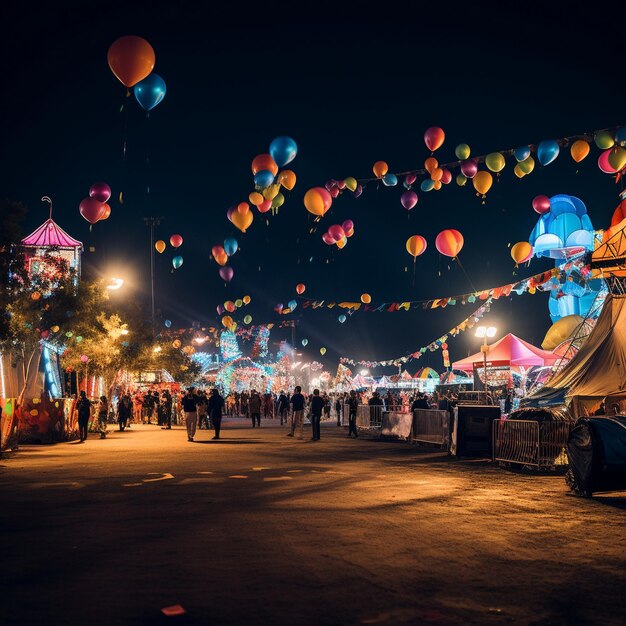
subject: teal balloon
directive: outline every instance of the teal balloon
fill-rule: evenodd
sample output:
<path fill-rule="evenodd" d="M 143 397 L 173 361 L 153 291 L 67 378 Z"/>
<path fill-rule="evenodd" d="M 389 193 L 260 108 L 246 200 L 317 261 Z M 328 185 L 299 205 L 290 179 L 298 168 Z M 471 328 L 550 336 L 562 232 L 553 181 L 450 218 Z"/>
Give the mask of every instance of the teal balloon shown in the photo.
<path fill-rule="evenodd" d="M 396 186 L 398 182 L 397 176 L 395 174 L 389 173 L 384 176 L 382 180 L 384 185 L 389 187 L 392 186 Z"/>
<path fill-rule="evenodd" d="M 434 181 L 430 179 L 426 179 L 421 182 L 420 187 L 423 192 L 428 192 L 434 189 Z"/>
<path fill-rule="evenodd" d="M 291 310 L 292 312 L 297 306 L 297 302 L 294 300 L 292 300 L 288 302 L 288 306 Z"/>
<path fill-rule="evenodd" d="M 172 264 L 174 268 L 175 269 L 176 269 L 180 268 L 183 264 L 183 257 L 181 256 L 175 256 L 172 260 Z"/>
<path fill-rule="evenodd" d="M 166 83 L 161 77 L 153 73 L 134 86 L 134 94 L 139 104 L 144 110 L 149 111 L 156 107 L 164 98 L 166 94 Z"/>
<path fill-rule="evenodd" d="M 270 143 L 269 152 L 272 157 L 278 166 L 279 167 L 283 167 L 292 161 L 296 158 L 298 148 L 296 142 L 292 138 L 285 136 L 281 136 L 276 138 Z"/>
<path fill-rule="evenodd" d="M 304 338 L 306 339 L 302 339 L 302 343 L 301 341 L 303 347 L 306 347 L 308 343 L 308 339 Z"/>
<path fill-rule="evenodd" d="M 514 153 L 515 159 L 519 162 L 526 160 L 530 156 L 531 152 L 530 148 L 527 146 L 522 146 L 514 149 Z"/>
<path fill-rule="evenodd" d="M 233 238 L 229 238 L 224 241 L 224 249 L 227 255 L 230 256 L 234 255 L 238 249 L 238 242 Z"/>
<path fill-rule="evenodd" d="M 265 188 L 272 184 L 274 180 L 274 176 L 272 172 L 268 170 L 263 170 L 258 172 L 254 177 L 254 181 L 256 186 L 261 188 Z"/>
<path fill-rule="evenodd" d="M 338 321 L 343 324 L 346 320 L 346 316 L 342 314 L 338 317 Z"/>
<path fill-rule="evenodd" d="M 166 319 L 164 323 L 165 327 L 170 328 L 172 324 L 172 322 L 168 319 L 167 321 Z"/>
<path fill-rule="evenodd" d="M 557 142 L 553 140 L 547 140 L 540 143 L 537 149 L 537 154 L 539 161 L 542 166 L 548 165 L 556 159 L 558 155 L 560 150 L 559 146 Z"/>

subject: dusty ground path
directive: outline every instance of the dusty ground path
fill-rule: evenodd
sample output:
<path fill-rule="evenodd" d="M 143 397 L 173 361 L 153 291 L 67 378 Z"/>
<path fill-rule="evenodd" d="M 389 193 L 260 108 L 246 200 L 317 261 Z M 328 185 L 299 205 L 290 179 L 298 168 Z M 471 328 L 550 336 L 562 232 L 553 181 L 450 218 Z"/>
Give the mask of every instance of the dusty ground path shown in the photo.
<path fill-rule="evenodd" d="M 211 432 L 199 431 L 195 443 L 187 443 L 184 431 L 142 427 L 77 444 L 25 448 L 0 462 L 2 624 L 382 624 L 601 624 L 626 624 L 626 493 L 589 501 L 567 496 L 562 476 L 528 476 L 506 472 L 484 462 L 452 461 L 444 455 L 404 444 L 347 439 L 343 430 L 324 426 L 320 443 L 287 439 L 284 428 L 241 428 L 226 428 L 223 442 L 210 442 Z M 160 608 L 180 603 L 188 613 L 178 617 L 163 617 Z"/>

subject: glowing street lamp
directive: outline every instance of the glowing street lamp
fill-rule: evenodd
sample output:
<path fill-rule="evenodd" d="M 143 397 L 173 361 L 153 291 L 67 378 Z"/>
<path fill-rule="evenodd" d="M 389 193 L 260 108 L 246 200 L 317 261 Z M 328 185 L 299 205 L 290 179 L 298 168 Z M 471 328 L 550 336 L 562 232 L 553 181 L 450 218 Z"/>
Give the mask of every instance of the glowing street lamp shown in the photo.
<path fill-rule="evenodd" d="M 497 332 L 497 328 L 492 326 L 478 326 L 475 332 L 475 337 L 483 339 L 483 343 L 481 346 L 481 352 L 483 353 L 484 375 L 485 401 L 487 404 L 488 384 L 487 361 L 487 355 L 489 351 L 489 346 L 487 343 L 487 338 L 493 338 Z"/>
<path fill-rule="evenodd" d="M 113 277 L 111 278 L 110 278 L 107 285 L 106 284 L 107 289 L 114 291 L 119 290 L 122 286 L 124 284 L 124 280 L 120 278 Z"/>
<path fill-rule="evenodd" d="M 360 375 L 363 376 L 367 376 L 369 374 L 369 370 L 365 369 L 363 369 L 360 371 Z"/>

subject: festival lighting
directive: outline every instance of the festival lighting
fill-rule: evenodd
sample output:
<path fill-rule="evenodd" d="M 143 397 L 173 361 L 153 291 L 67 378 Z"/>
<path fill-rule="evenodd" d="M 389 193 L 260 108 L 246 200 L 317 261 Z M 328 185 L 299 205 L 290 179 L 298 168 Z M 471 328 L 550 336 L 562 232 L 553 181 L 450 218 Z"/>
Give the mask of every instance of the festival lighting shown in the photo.
<path fill-rule="evenodd" d="M 478 326 L 475 332 L 475 336 L 478 338 L 493 338 L 497 332 L 497 328 L 492 326 L 488 327 L 484 326 Z"/>
<path fill-rule="evenodd" d="M 114 291 L 119 290 L 123 285 L 124 284 L 124 280 L 120 278 L 113 277 L 111 278 L 110 278 L 107 285 L 106 286 L 107 289 Z"/>

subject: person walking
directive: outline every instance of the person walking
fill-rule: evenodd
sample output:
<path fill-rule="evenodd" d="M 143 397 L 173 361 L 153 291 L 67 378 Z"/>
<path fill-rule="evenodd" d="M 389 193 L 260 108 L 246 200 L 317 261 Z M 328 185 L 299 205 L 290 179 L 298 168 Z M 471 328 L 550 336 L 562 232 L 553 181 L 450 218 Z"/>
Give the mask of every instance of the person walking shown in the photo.
<path fill-rule="evenodd" d="M 249 411 L 252 421 L 252 425 L 253 429 L 257 424 L 260 428 L 261 414 L 261 397 L 254 388 L 251 392 L 249 403 Z"/>
<path fill-rule="evenodd" d="M 200 429 L 209 429 L 208 420 L 208 401 L 203 390 L 198 395 L 197 409 L 198 417 L 198 425 Z"/>
<path fill-rule="evenodd" d="M 84 442 L 87 438 L 89 419 L 90 417 L 91 403 L 87 397 L 84 390 L 80 392 L 80 397 L 77 403 L 76 408 L 78 415 L 78 420 L 80 443 Z"/>
<path fill-rule="evenodd" d="M 163 401 L 166 429 L 171 429 L 172 419 L 172 413 L 173 401 L 170 392 L 166 389 L 163 395 Z"/>
<path fill-rule="evenodd" d="M 126 395 L 123 395 L 118 402 L 117 409 L 117 419 L 119 426 L 120 433 L 125 430 L 132 409 L 131 404 L 130 396 Z"/>
<path fill-rule="evenodd" d="M 219 393 L 219 389 L 214 388 L 211 393 L 208 403 L 208 415 L 213 425 L 215 432 L 213 439 L 220 440 L 220 435 L 222 415 L 225 404 L 224 398 Z"/>
<path fill-rule="evenodd" d="M 300 439 L 304 438 L 303 437 L 304 410 L 305 400 L 303 395 L 302 395 L 300 386 L 296 386 L 290 401 L 292 408 L 292 419 L 290 432 L 286 435 L 294 438 L 295 431 L 298 426 L 300 427 Z"/>
<path fill-rule="evenodd" d="M 289 405 L 289 400 L 285 392 L 281 390 L 278 400 L 278 411 L 280 418 L 280 422 L 281 426 L 287 422 L 288 417 L 287 417 Z"/>
<path fill-rule="evenodd" d="M 349 430 L 348 437 L 351 437 L 353 433 L 356 439 L 358 435 L 356 423 L 358 404 L 358 399 L 354 390 L 350 391 L 350 396 L 348 400 L 349 414 Z"/>
<path fill-rule="evenodd" d="M 311 417 L 312 435 L 311 440 L 316 441 L 320 440 L 320 423 L 323 410 L 325 409 L 326 403 L 325 399 L 321 397 L 319 389 L 314 389 L 310 402 L 311 406 Z"/>
<path fill-rule="evenodd" d="M 195 387 L 189 387 L 186 394 L 182 399 L 182 405 L 185 416 L 185 421 L 188 438 L 188 441 L 193 442 L 197 426 L 197 397 L 194 393 Z"/>
<path fill-rule="evenodd" d="M 335 402 L 335 409 L 337 421 L 337 426 L 341 426 L 341 417 L 342 405 L 341 400 L 339 395 L 337 395 Z"/>
<path fill-rule="evenodd" d="M 106 438 L 107 432 L 108 408 L 108 402 L 106 396 L 101 396 L 99 401 L 98 414 L 98 423 L 101 440 L 102 439 Z"/>

